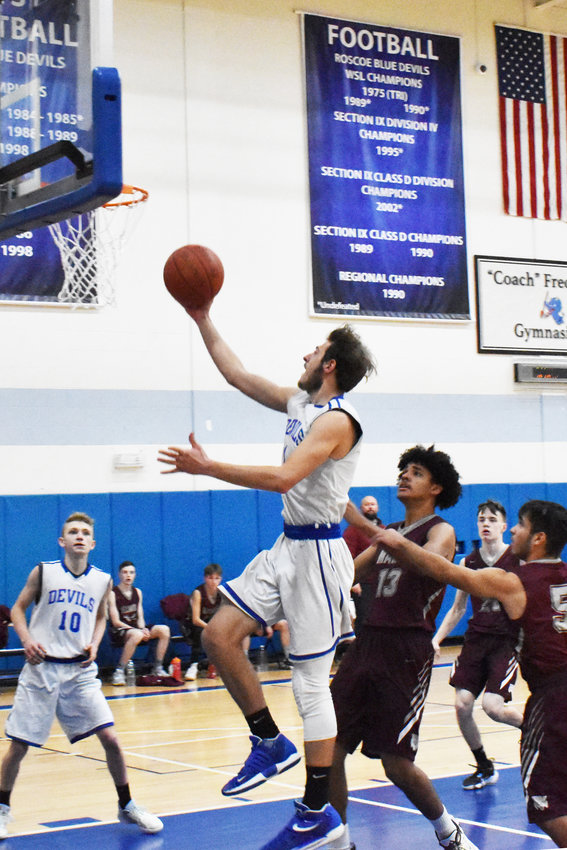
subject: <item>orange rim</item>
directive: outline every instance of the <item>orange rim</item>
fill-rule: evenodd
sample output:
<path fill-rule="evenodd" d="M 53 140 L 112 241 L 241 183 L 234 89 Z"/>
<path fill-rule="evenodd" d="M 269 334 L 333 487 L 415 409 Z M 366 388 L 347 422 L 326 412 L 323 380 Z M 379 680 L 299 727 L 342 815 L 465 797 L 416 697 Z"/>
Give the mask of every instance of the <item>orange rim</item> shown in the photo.
<path fill-rule="evenodd" d="M 144 202 L 148 199 L 149 195 L 148 191 L 139 187 L 125 184 L 123 185 L 120 197 L 123 195 L 130 195 L 133 197 L 127 197 L 123 200 L 113 200 L 103 205 L 105 208 L 109 208 L 125 206 L 133 206 Z"/>

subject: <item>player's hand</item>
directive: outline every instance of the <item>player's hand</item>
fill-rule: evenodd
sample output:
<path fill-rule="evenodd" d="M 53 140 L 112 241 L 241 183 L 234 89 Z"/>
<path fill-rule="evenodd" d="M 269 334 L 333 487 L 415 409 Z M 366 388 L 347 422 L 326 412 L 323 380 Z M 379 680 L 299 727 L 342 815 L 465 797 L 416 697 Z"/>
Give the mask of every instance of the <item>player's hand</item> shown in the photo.
<path fill-rule="evenodd" d="M 94 644 L 90 644 L 84 648 L 84 652 L 87 657 L 82 661 L 80 663 L 80 667 L 87 667 L 96 660 L 97 650 L 93 645 Z"/>
<path fill-rule="evenodd" d="M 360 596 L 362 591 L 362 589 L 360 583 L 355 583 L 351 588 L 351 594 L 354 594 Z"/>
<path fill-rule="evenodd" d="M 378 528 L 370 544 L 379 546 L 391 552 L 395 552 L 401 549 L 406 538 L 394 529 Z"/>
<path fill-rule="evenodd" d="M 142 640 L 145 642 L 149 640 L 150 638 L 150 633 L 149 628 L 145 627 L 142 629 L 143 635 Z"/>
<path fill-rule="evenodd" d="M 197 442 L 192 432 L 189 436 L 190 448 L 186 447 L 169 447 L 158 452 L 158 461 L 173 468 L 162 470 L 162 474 L 179 472 L 183 472 L 194 475 L 199 474 L 207 474 L 209 459 L 201 446 Z"/>
<path fill-rule="evenodd" d="M 207 303 L 207 304 L 200 308 L 194 308 L 184 307 L 189 316 L 195 321 L 197 325 L 202 321 L 208 317 L 209 313 L 213 300 Z"/>
<path fill-rule="evenodd" d="M 43 662 L 45 658 L 46 652 L 45 648 L 38 642 L 30 640 L 24 643 L 24 650 L 26 661 L 33 665 L 37 665 Z"/>

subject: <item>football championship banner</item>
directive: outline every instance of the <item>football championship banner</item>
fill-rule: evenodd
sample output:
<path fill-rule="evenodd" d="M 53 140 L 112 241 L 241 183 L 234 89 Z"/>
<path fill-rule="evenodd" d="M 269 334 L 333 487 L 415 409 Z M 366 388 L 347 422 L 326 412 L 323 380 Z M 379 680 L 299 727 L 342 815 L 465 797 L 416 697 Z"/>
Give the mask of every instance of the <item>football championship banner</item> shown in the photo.
<path fill-rule="evenodd" d="M 312 255 L 312 312 L 317 315 L 434 319 L 469 319 L 460 87 L 460 39 L 306 14 L 303 18 L 306 87 Z"/>

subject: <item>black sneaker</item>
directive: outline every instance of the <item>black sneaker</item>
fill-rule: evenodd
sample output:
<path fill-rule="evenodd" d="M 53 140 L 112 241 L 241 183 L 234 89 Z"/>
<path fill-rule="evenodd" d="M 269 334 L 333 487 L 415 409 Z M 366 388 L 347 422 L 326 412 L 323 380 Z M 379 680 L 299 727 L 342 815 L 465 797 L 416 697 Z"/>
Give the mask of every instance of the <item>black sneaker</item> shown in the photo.
<path fill-rule="evenodd" d="M 495 784 L 497 782 L 499 775 L 497 770 L 495 770 L 493 762 L 490 762 L 489 766 L 482 767 L 478 766 L 475 772 L 464 779 L 461 786 L 466 790 L 477 790 L 489 785 Z"/>

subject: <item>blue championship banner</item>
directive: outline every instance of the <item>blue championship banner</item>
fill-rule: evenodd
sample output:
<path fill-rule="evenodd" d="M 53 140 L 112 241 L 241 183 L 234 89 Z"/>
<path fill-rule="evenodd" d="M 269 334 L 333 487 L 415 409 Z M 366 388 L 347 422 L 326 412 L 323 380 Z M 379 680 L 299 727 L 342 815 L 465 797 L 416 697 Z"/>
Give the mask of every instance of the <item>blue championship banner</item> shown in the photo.
<path fill-rule="evenodd" d="M 459 38 L 383 27 L 307 14 L 303 15 L 307 105 L 313 290 L 313 311 L 315 315 L 469 320 L 460 90 Z"/>
<path fill-rule="evenodd" d="M 8 0 L 2 4 L 0 67 L 0 162 L 6 165 L 56 142 L 68 140 L 81 149 L 92 150 L 92 122 L 90 92 L 90 63 L 86 55 L 84 68 L 79 66 L 78 50 L 81 39 L 88 44 L 85 19 L 87 15 L 77 13 L 77 8 L 85 9 L 85 5 L 49 0 L 41 4 L 18 0 Z M 35 303 L 57 303 L 64 279 L 59 251 L 47 227 L 42 227 L 32 232 L 28 231 L 0 242 L 0 301 Z M 22 179 L 26 185 L 24 191 L 32 192 L 40 186 L 40 182 L 51 183 L 67 176 L 74 167 L 66 158 L 50 164 Z M 81 89 L 80 82 L 86 74 L 89 87 Z"/>

